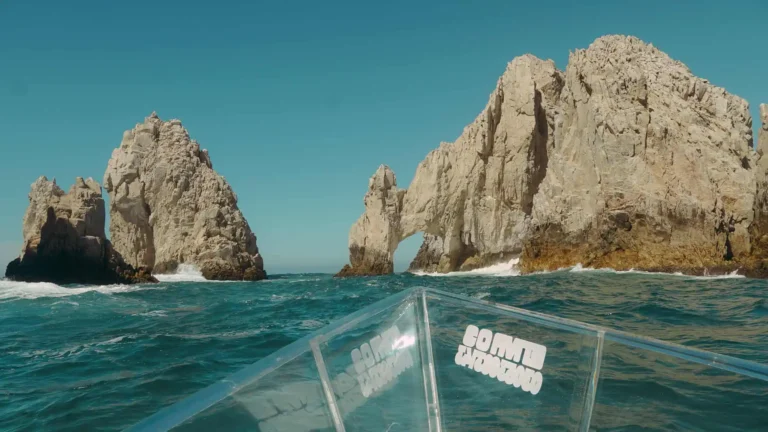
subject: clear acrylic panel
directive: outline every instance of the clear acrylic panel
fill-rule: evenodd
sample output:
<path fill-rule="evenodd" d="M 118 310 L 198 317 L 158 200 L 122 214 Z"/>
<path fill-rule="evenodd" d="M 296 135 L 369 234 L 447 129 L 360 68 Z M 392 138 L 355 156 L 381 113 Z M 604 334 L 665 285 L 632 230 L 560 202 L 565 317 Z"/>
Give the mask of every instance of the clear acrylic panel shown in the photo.
<path fill-rule="evenodd" d="M 179 432 L 188 432 L 220 430 L 248 430 L 264 432 L 291 431 L 334 431 L 329 408 L 322 387 L 315 361 L 311 352 L 305 352 L 256 379 L 251 380 L 244 376 L 244 383 L 238 386 L 230 395 L 208 408 L 198 413 L 172 430 Z M 230 382 L 239 382 L 237 375 Z"/>
<path fill-rule="evenodd" d="M 386 430 L 392 432 L 400 431 L 429 430 L 423 372 L 420 349 L 419 326 L 416 299 L 411 297 L 341 330 L 324 336 L 318 344 L 345 430 L 349 432 L 356 431 Z"/>
<path fill-rule="evenodd" d="M 132 428 L 139 431 L 176 430 L 180 431 L 235 430 L 303 432 L 314 431 L 486 431 L 490 430 L 603 431 L 659 430 L 734 431 L 768 430 L 768 366 L 512 307 L 430 289 L 412 288 L 371 305 L 280 350 L 233 375 L 152 416 Z"/>
<path fill-rule="evenodd" d="M 590 406 L 590 383 L 593 378 L 593 366 L 597 360 L 598 340 L 596 332 L 543 321 L 533 321 L 531 317 L 500 312 L 496 307 L 483 303 L 471 303 L 453 296 L 428 293 L 426 297 L 434 352 L 438 398 L 443 408 L 443 431 L 484 431 L 500 428 L 506 430 L 578 430 L 583 420 L 587 419 L 584 409 Z"/>
<path fill-rule="evenodd" d="M 693 361 L 663 352 L 646 349 L 607 339 L 604 348 L 599 383 L 591 425 L 592 430 L 619 430 L 626 431 L 639 430 L 638 425 L 643 425 L 644 430 L 716 431 L 720 432 L 753 431 L 768 430 L 768 381 L 742 373 L 717 368 L 719 359 L 713 355 L 700 362 Z"/>

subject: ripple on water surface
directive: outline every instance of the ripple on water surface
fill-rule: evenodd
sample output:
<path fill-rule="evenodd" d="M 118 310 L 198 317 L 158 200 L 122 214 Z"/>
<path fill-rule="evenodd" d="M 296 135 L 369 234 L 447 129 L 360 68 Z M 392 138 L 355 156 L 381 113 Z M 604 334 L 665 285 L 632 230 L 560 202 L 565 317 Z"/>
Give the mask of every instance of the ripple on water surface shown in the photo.
<path fill-rule="evenodd" d="M 0 397 L 11 403 L 0 403 L 0 430 L 120 430 L 331 322 L 375 301 L 413 286 L 426 286 L 623 330 L 762 362 L 768 346 L 768 282 L 741 278 L 694 278 L 681 276 L 579 269 L 519 277 L 510 266 L 485 271 L 437 277 L 403 274 L 376 278 L 338 279 L 322 274 L 278 275 L 256 283 L 207 283 L 176 275 L 157 285 L 64 287 L 53 284 L 28 284 L 0 280 L 0 383 Z M 688 409 L 697 412 L 688 395 L 666 392 L 670 383 L 662 380 L 647 392 L 665 392 Z M 617 375 L 606 381 L 606 389 L 619 397 L 627 384 L 625 376 Z M 618 353 L 610 359 L 641 371 L 646 366 L 627 353 Z M 668 423 L 660 429 L 685 430 L 685 425 L 675 425 L 675 417 L 660 408 L 655 412 Z M 642 419 L 647 412 L 634 411 L 625 417 Z"/>

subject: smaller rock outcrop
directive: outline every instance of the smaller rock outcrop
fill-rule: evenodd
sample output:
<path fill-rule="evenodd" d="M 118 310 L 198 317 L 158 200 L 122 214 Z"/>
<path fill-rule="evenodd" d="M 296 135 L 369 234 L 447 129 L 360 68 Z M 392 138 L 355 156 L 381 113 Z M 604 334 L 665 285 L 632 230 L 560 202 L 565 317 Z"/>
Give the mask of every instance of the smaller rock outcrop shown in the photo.
<path fill-rule="evenodd" d="M 121 284 L 157 282 L 144 268 L 136 269 L 126 263 L 105 237 L 105 207 L 100 185 L 90 178 L 85 181 L 79 176 L 67 194 L 56 183 L 42 176 L 32 184 L 29 199 L 30 203 L 23 220 L 23 246 L 22 255 L 7 266 L 6 275 L 8 279 L 29 282 L 51 282 L 61 284 L 77 283 L 86 284 Z"/>
<path fill-rule="evenodd" d="M 336 277 L 378 275 L 392 273 L 394 251 L 401 239 L 400 224 L 400 217 L 405 191 L 397 188 L 395 173 L 387 165 L 381 165 L 369 181 L 368 191 L 364 198 L 365 212 L 351 228 L 349 237 L 350 265 L 345 265 Z"/>

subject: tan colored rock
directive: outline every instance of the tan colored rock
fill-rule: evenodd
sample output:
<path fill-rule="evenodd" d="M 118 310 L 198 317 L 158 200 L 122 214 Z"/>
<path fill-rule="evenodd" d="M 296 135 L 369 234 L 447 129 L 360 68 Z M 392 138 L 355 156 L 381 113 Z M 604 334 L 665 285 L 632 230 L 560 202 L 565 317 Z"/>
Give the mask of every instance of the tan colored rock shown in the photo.
<path fill-rule="evenodd" d="M 378 251 L 364 262 L 362 273 L 388 273 L 398 241 L 422 230 L 426 238 L 410 269 L 446 272 L 484 266 L 520 255 L 522 271 L 550 270 L 580 263 L 586 266 L 695 272 L 742 270 L 753 272 L 768 252 L 768 207 L 766 163 L 752 148 L 752 125 L 747 102 L 693 75 L 686 66 L 633 36 L 603 36 L 586 49 L 572 52 L 565 75 L 555 69 L 554 64 L 528 55 L 516 58 L 502 75 L 485 109 L 453 145 L 444 143 L 425 158 L 404 195 L 399 213 L 387 212 L 391 234 L 381 243 L 360 221 L 350 234 L 350 247 Z M 761 152 L 768 141 L 766 126 L 760 132 Z M 760 107 L 765 126 L 768 108 Z"/>
<path fill-rule="evenodd" d="M 751 120 L 747 102 L 693 75 L 686 66 L 635 37 L 609 36 L 598 39 L 588 49 L 572 52 L 566 72 L 566 84 L 561 95 L 561 113 L 546 176 L 534 200 L 531 231 L 521 263 L 525 271 L 550 270 L 579 263 L 593 267 L 660 269 L 671 265 L 684 271 L 721 266 L 733 259 L 744 259 L 750 255 L 749 227 L 753 220 L 756 187 L 756 155 L 752 148 Z"/>
<path fill-rule="evenodd" d="M 752 263 L 752 272 L 758 274 L 768 274 L 768 161 L 768 155 L 765 154 L 768 147 L 768 105 L 760 104 L 760 116 L 761 126 L 758 133 L 758 140 L 757 147 L 759 156 L 757 178 L 757 191 L 754 209 L 754 220 L 750 228 Z"/>
<path fill-rule="evenodd" d="M 396 177 L 389 167 L 381 165 L 369 182 L 369 187 L 364 199 L 365 207 L 365 212 L 351 228 L 349 239 L 350 260 L 351 266 L 345 266 L 337 276 L 359 276 L 385 274 L 393 272 L 393 252 L 401 239 L 400 220 L 404 190 L 398 190 L 396 182 Z"/>
<path fill-rule="evenodd" d="M 46 177 L 40 177 L 32 184 L 29 196 L 30 203 L 24 216 L 23 227 L 24 244 L 20 258 L 10 263 L 5 276 L 11 279 L 32 282 L 99 284 L 148 282 L 156 281 L 143 269 L 137 270 L 123 261 L 119 254 L 114 251 L 104 232 L 105 210 L 101 188 L 95 180 L 78 177 L 67 194 L 54 181 L 48 181 Z"/>
<path fill-rule="evenodd" d="M 478 264 L 504 260 L 520 253 L 534 196 L 543 177 L 547 162 L 547 144 L 554 129 L 555 106 L 564 80 L 552 61 L 545 61 L 526 55 L 513 60 L 497 83 L 486 107 L 453 144 L 443 143 L 420 164 L 407 193 L 392 190 L 370 189 L 366 197 L 366 211 L 350 232 L 351 267 L 344 274 L 382 274 L 391 272 L 394 251 L 400 241 L 420 231 L 425 233 L 426 241 L 417 259 L 422 269 L 447 271 L 458 268 L 469 259 Z M 393 183 L 377 182 L 384 172 L 394 174 L 380 167 L 370 184 L 391 187 Z M 382 204 L 382 197 L 389 197 L 389 205 Z M 404 194 L 402 201 L 392 198 Z"/>
<path fill-rule="evenodd" d="M 179 120 L 163 121 L 154 113 L 133 129 L 125 132 L 120 147 L 114 150 L 106 171 L 104 183 L 110 197 L 110 229 L 112 242 L 129 263 L 150 267 L 156 274 L 174 271 L 179 264 L 187 263 L 197 265 L 208 279 L 258 280 L 266 277 L 254 234 L 238 208 L 236 196 L 225 179 L 214 171 L 207 151 L 201 149 L 197 142 L 191 139 Z"/>

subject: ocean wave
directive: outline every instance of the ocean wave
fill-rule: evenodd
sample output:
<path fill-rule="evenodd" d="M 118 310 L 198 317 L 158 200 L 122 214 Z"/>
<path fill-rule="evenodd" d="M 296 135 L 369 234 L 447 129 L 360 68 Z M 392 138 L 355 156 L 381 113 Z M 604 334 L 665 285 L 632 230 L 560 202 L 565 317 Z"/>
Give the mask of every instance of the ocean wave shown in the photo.
<path fill-rule="evenodd" d="M 51 306 L 60 305 L 60 304 L 65 305 L 69 305 L 79 307 L 79 303 L 74 301 L 69 301 L 63 300 L 65 301 L 58 301 L 52 304 Z"/>
<path fill-rule="evenodd" d="M 492 294 L 488 292 L 480 292 L 478 293 L 472 294 L 471 296 L 478 299 L 483 299 L 488 297 Z"/>
<path fill-rule="evenodd" d="M 132 316 L 153 317 L 167 317 L 167 311 L 163 310 L 153 310 L 151 311 L 134 314 L 132 314 Z"/>
<path fill-rule="evenodd" d="M 153 276 L 161 282 L 207 282 L 208 280 L 204 278 L 200 270 L 194 264 L 180 264 L 175 273 L 161 274 L 154 274 Z"/>
<path fill-rule="evenodd" d="M 287 282 L 292 284 L 295 283 L 312 282 L 316 282 L 322 280 L 319 278 L 313 278 L 309 279 L 304 279 L 288 280 Z"/>
<path fill-rule="evenodd" d="M 557 271 L 568 271 L 573 273 L 592 272 L 597 272 L 619 274 L 637 274 L 656 275 L 675 276 L 693 279 L 705 280 L 716 279 L 741 279 L 747 277 L 743 275 L 739 275 L 737 270 L 725 275 L 703 275 L 699 276 L 691 275 L 686 275 L 681 272 L 676 272 L 670 273 L 645 271 L 632 269 L 628 270 L 617 270 L 609 268 L 599 268 L 583 267 L 583 265 L 579 263 L 572 267 L 560 269 Z"/>
<path fill-rule="evenodd" d="M 165 288 L 161 286 L 141 285 L 107 285 L 70 288 L 47 282 L 21 282 L 5 280 L 0 280 L 0 301 L 7 300 L 25 299 L 30 300 L 41 298 L 53 298 L 73 296 L 79 295 L 90 292 L 97 292 L 108 295 L 153 289 L 161 289 Z"/>
<path fill-rule="evenodd" d="M 444 277 L 477 276 L 505 277 L 516 276 L 520 276 L 520 271 L 518 267 L 519 262 L 519 258 L 515 258 L 505 263 L 501 263 L 482 268 L 466 271 L 443 273 L 432 273 L 420 271 L 413 272 L 414 275 L 421 276 Z"/>
<path fill-rule="evenodd" d="M 132 334 L 126 334 L 102 341 L 97 341 L 79 344 L 75 344 L 64 347 L 51 349 L 43 349 L 28 351 L 18 351 L 6 353 L 26 360 L 37 359 L 50 359 L 54 360 L 69 359 L 91 352 L 103 353 L 104 351 L 97 347 L 108 347 L 112 345 L 116 345 L 124 341 L 137 339 L 140 335 Z"/>
<path fill-rule="evenodd" d="M 321 327 L 326 324 L 317 320 L 310 319 L 308 320 L 302 320 L 299 325 L 299 328 L 304 329 L 313 329 Z"/>
<path fill-rule="evenodd" d="M 617 270 L 609 268 L 598 268 L 584 267 L 580 262 L 574 266 L 558 269 L 553 272 L 559 272 L 566 271 L 574 273 L 591 272 L 597 272 L 617 274 L 638 274 L 655 275 L 676 276 L 685 278 L 702 280 L 723 279 L 741 279 L 747 277 L 740 274 L 736 271 L 723 275 L 686 275 L 681 272 L 670 273 L 645 271 L 632 269 L 628 270 Z M 519 269 L 519 258 L 515 258 L 505 263 L 501 263 L 490 266 L 469 271 L 464 271 L 444 273 L 417 271 L 411 273 L 418 276 L 445 277 L 476 276 L 506 277 L 522 275 Z M 531 274 L 536 275 L 554 273 L 550 271 L 539 271 Z"/>
<path fill-rule="evenodd" d="M 262 333 L 266 330 L 263 328 L 257 328 L 255 329 L 240 331 L 235 331 L 215 333 L 173 334 L 160 334 L 151 336 L 152 340 L 158 337 L 165 337 L 191 340 L 210 339 L 239 339 L 251 337 Z"/>

